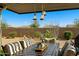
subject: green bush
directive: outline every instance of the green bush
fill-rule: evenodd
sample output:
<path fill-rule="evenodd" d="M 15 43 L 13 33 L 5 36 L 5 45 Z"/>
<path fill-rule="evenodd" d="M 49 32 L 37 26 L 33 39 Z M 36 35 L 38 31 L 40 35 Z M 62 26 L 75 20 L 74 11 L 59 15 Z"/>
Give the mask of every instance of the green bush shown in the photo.
<path fill-rule="evenodd" d="M 52 38 L 53 37 L 52 33 L 48 30 L 47 29 L 44 35 L 44 37 L 48 38 Z"/>
<path fill-rule="evenodd" d="M 72 32 L 68 31 L 64 32 L 64 38 L 68 40 L 71 39 L 72 35 Z"/>
<path fill-rule="evenodd" d="M 40 36 L 40 32 L 36 32 L 34 33 L 35 37 L 39 38 Z"/>
<path fill-rule="evenodd" d="M 9 33 L 8 34 L 8 38 L 12 38 L 16 37 L 17 33 L 15 32 L 11 32 Z"/>
<path fill-rule="evenodd" d="M 1 48 L 0 51 L 0 56 L 4 56 L 5 54 Z"/>

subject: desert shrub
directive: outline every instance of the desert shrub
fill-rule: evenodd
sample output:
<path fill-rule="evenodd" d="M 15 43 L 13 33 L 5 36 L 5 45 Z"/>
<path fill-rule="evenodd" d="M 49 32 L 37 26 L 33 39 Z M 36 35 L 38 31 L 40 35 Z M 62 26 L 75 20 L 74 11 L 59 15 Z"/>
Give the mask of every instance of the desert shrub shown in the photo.
<path fill-rule="evenodd" d="M 11 32 L 9 33 L 8 34 L 8 38 L 12 38 L 16 37 L 17 33 L 15 32 Z"/>
<path fill-rule="evenodd" d="M 52 33 L 48 30 L 47 29 L 44 35 L 44 37 L 48 38 L 52 38 L 53 37 Z"/>
<path fill-rule="evenodd" d="M 40 32 L 35 32 L 34 35 L 35 37 L 39 38 L 40 36 Z"/>
<path fill-rule="evenodd" d="M 1 48 L 0 51 L 0 56 L 4 56 L 5 54 Z"/>
<path fill-rule="evenodd" d="M 64 33 L 64 38 L 68 40 L 72 38 L 72 32 L 68 31 L 67 31 L 65 32 Z"/>

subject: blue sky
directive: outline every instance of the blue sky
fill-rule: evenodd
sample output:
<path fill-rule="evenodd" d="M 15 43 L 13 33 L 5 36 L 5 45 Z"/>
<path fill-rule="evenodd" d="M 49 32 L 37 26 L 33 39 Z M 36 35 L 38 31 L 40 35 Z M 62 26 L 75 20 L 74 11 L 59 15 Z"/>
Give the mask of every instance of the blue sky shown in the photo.
<path fill-rule="evenodd" d="M 62 27 L 68 24 L 73 24 L 74 20 L 74 19 L 79 18 L 79 9 L 75 10 L 69 10 L 61 11 L 47 12 L 47 15 L 46 15 L 44 20 L 42 22 L 40 19 L 41 13 L 37 13 L 37 19 L 40 26 L 41 27 L 47 24 L 59 24 L 59 26 L 63 26 Z M 33 23 L 33 20 L 32 20 L 34 16 L 34 14 L 33 13 L 29 14 L 18 14 L 11 11 L 5 10 L 2 12 L 3 17 L 3 21 L 4 21 L 10 25 L 15 27 L 20 26 L 26 25 L 25 26 L 29 25 Z"/>

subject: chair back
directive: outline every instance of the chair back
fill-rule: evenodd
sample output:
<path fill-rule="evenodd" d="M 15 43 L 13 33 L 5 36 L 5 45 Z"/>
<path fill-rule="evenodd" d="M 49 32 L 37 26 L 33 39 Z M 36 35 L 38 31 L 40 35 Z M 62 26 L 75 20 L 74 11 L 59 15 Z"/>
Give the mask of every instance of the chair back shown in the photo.
<path fill-rule="evenodd" d="M 18 43 L 20 51 L 23 50 L 21 43 L 19 41 L 16 43 Z"/>
<path fill-rule="evenodd" d="M 75 56 L 76 54 L 76 50 L 74 46 L 70 45 L 68 45 L 63 55 L 66 56 Z"/>
<path fill-rule="evenodd" d="M 27 45 L 25 40 L 21 41 L 20 42 L 23 49 L 27 48 Z"/>
<path fill-rule="evenodd" d="M 29 40 L 26 40 L 26 43 L 28 47 L 32 45 L 31 44 Z"/>
<path fill-rule="evenodd" d="M 60 56 L 61 55 L 63 55 L 65 50 L 68 45 L 68 41 L 67 43 L 66 41 L 62 49 L 61 50 Z"/>
<path fill-rule="evenodd" d="M 14 53 L 18 52 L 16 50 L 16 49 L 15 45 L 12 43 L 9 44 L 12 46 Z"/>
<path fill-rule="evenodd" d="M 14 43 L 16 51 L 17 52 L 21 51 L 20 50 L 18 42 L 16 42 Z"/>
<path fill-rule="evenodd" d="M 12 46 L 10 44 L 6 44 L 8 45 L 2 46 L 2 48 L 6 56 L 10 56 L 15 54 L 14 53 Z"/>

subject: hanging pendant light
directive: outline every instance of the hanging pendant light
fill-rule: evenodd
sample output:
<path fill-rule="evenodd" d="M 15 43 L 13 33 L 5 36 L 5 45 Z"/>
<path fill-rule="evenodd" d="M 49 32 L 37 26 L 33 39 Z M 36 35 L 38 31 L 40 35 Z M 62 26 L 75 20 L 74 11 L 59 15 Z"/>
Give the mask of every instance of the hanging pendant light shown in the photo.
<path fill-rule="evenodd" d="M 34 16 L 33 20 L 37 20 L 36 13 L 36 4 L 34 4 Z"/>
<path fill-rule="evenodd" d="M 42 14 L 40 20 L 44 20 L 44 18 L 46 15 L 46 11 L 44 9 L 44 5 L 42 3 Z"/>
<path fill-rule="evenodd" d="M 45 17 L 46 15 L 46 11 L 42 11 L 42 13 Z"/>
<path fill-rule="evenodd" d="M 34 17 L 33 20 L 37 20 L 36 13 L 34 13 Z"/>
<path fill-rule="evenodd" d="M 45 6 L 46 5 L 42 4 L 42 13 L 45 17 L 46 15 Z"/>
<path fill-rule="evenodd" d="M 44 20 L 44 17 L 46 16 L 42 15 L 41 16 L 40 20 Z"/>

